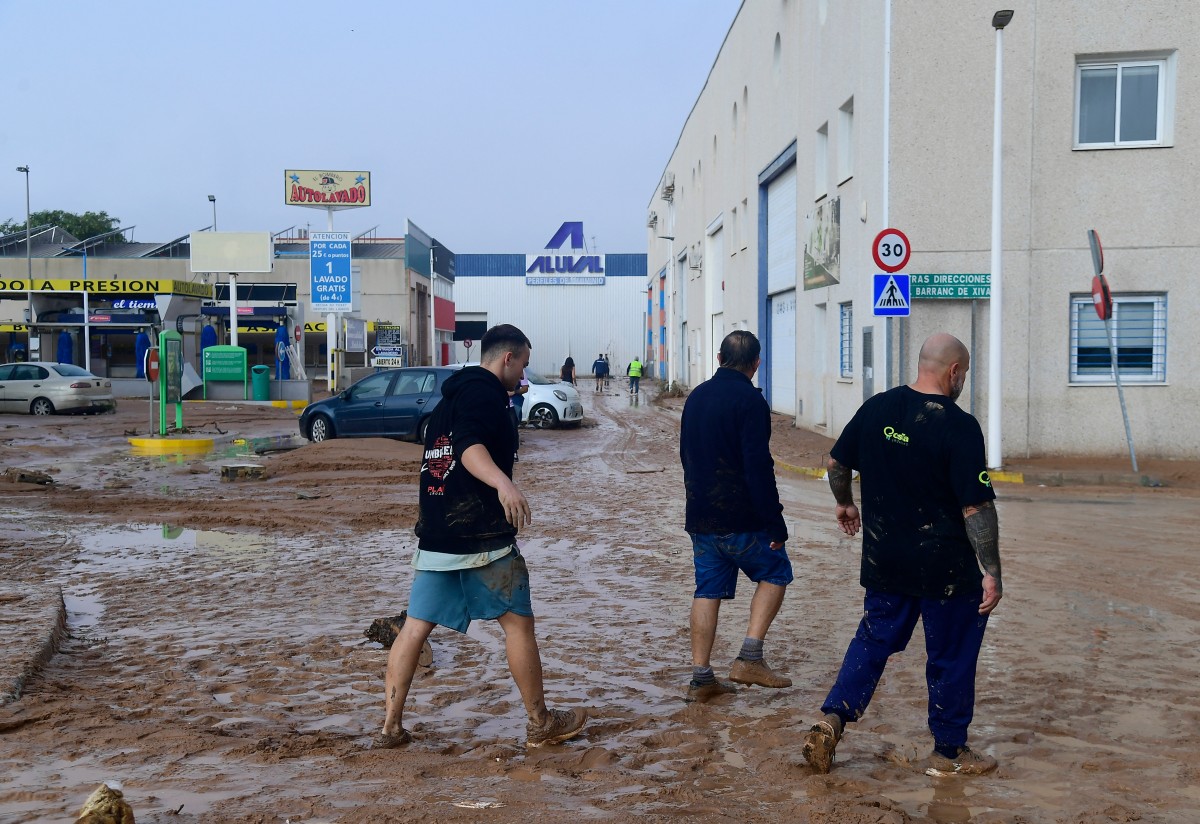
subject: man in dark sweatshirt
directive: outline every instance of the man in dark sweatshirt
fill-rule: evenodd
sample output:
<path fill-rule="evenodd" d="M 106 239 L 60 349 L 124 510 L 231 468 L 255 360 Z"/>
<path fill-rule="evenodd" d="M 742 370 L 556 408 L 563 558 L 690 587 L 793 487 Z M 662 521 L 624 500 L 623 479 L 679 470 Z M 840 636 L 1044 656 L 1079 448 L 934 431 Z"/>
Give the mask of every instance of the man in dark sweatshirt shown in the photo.
<path fill-rule="evenodd" d="M 682 416 L 680 446 L 686 493 L 685 527 L 693 542 L 696 587 L 690 616 L 693 674 L 685 700 L 702 702 L 737 689 L 715 677 L 710 662 L 721 600 L 734 598 L 739 569 L 756 585 L 746 637 L 729 673 L 732 681 L 775 688 L 791 686 L 792 680 L 772 670 L 763 659 L 763 640 L 782 603 L 786 586 L 794 579 L 785 545 L 788 535 L 777 490 L 769 444 L 771 426 L 769 405 L 751 381 L 760 363 L 760 343 L 750 331 L 736 330 L 722 340 L 716 373 L 689 394 Z"/>
<path fill-rule="evenodd" d="M 579 733 L 587 720 L 586 709 L 550 710 L 545 705 L 540 655 L 534 629 L 527 565 L 516 544 L 517 531 L 531 522 L 530 505 L 512 479 L 517 436 L 508 415 L 509 392 L 519 385 L 532 346 L 522 331 L 505 323 L 488 330 L 481 340 L 481 366 L 467 366 L 444 382 L 442 399 L 429 420 L 419 482 L 418 549 L 413 559 L 415 571 L 405 623 L 390 651 L 387 667 L 384 726 L 375 740 L 375 747 L 398 747 L 413 740 L 402 724 L 402 713 L 423 644 L 436 624 L 466 633 L 471 620 L 497 620 L 505 634 L 508 663 L 528 713 L 527 747 L 566 741 Z"/>

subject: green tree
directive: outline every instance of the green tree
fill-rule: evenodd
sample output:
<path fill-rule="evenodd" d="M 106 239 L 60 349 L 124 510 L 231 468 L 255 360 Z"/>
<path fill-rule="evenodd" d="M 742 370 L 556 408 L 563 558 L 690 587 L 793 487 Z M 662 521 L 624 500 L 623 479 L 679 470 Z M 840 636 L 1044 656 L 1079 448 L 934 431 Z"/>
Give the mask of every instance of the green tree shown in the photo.
<path fill-rule="evenodd" d="M 29 226 L 34 227 L 44 225 L 57 225 L 78 239 L 84 240 L 119 228 L 120 219 L 109 215 L 104 211 L 97 212 L 89 211 L 79 214 L 58 210 L 43 210 L 30 213 Z M 0 235 L 6 235 L 25 231 L 26 226 L 25 219 L 14 218 L 0 224 Z M 120 235 L 113 237 L 112 242 L 124 242 L 124 237 Z"/>

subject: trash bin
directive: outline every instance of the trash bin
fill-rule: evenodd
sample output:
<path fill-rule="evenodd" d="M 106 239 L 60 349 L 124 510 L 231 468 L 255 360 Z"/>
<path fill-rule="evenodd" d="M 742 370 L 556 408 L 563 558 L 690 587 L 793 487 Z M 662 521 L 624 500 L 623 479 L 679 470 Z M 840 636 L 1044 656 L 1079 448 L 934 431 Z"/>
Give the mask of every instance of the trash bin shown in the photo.
<path fill-rule="evenodd" d="M 270 400 L 270 391 L 269 387 L 270 377 L 270 367 L 263 365 L 256 365 L 251 369 L 252 389 L 252 399 L 256 401 L 266 401 Z"/>

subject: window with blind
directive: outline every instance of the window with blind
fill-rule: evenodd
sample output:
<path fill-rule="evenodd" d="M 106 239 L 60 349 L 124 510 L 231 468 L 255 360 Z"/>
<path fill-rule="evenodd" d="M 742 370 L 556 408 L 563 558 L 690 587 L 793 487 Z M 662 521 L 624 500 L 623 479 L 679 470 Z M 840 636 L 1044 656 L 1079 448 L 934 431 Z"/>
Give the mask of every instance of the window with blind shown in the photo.
<path fill-rule="evenodd" d="M 839 304 L 840 312 L 840 341 L 839 346 L 840 378 L 853 378 L 853 312 L 852 303 Z"/>
<path fill-rule="evenodd" d="M 1097 317 L 1092 296 L 1071 296 L 1071 329 L 1070 382 L 1080 384 L 1110 384 L 1114 382 L 1112 352 L 1115 347 L 1118 370 L 1123 383 L 1166 383 L 1166 354 L 1167 302 L 1165 294 L 1113 294 L 1113 314 L 1110 322 L 1113 346 L 1110 348 L 1109 333 L 1105 323 Z"/>

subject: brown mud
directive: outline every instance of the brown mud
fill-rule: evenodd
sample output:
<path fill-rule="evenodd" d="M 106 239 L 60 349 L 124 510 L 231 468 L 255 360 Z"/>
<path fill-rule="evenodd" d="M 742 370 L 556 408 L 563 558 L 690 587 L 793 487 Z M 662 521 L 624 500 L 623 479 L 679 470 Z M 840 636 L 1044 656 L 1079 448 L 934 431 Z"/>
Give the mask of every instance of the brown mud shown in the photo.
<path fill-rule="evenodd" d="M 535 521 L 524 537 L 550 704 L 592 708 L 585 734 L 566 745 L 525 752 L 522 704 L 506 669 L 502 635 L 492 622 L 432 634 L 433 667 L 418 674 L 405 715 L 415 743 L 394 751 L 366 749 L 382 720 L 384 650 L 362 636 L 373 618 L 398 614 L 406 606 L 420 450 L 414 445 L 375 439 L 293 447 L 294 412 L 238 405 L 185 407 L 185 423 L 219 440 L 212 455 L 135 457 L 124 435 L 146 428 L 146 405 L 124 401 L 118 414 L 84 418 L 0 417 L 0 466 L 48 473 L 55 485 L 0 485 L 0 564 L 10 585 L 63 587 L 70 637 L 15 703 L 0 708 L 0 821 L 67 821 L 99 782 L 117 782 L 140 822 L 660 821 L 819 822 L 1192 822 L 1200 820 L 1200 576 L 1195 547 L 1200 524 L 1194 465 L 1171 462 L 1179 476 L 1170 488 L 998 486 L 1006 593 L 985 638 L 972 743 L 1000 760 L 995 774 L 968 780 L 927 777 L 923 645 L 918 631 L 906 652 L 894 657 L 865 719 L 849 728 L 830 775 L 812 775 L 799 753 L 860 614 L 859 544 L 836 531 L 826 483 L 798 473 L 779 472 L 797 578 L 766 642 L 769 661 L 796 681 L 788 690 L 746 689 L 709 705 L 685 705 L 691 569 L 677 448 L 680 401 L 631 407 L 619 392 L 597 397 L 584 390 L 588 424 L 575 430 L 525 431 L 515 478 L 531 501 Z M 820 466 L 830 442 L 779 420 L 772 443 L 781 463 Z M 726 667 L 744 634 L 750 588 L 743 580 L 736 601 L 724 604 L 714 664 Z M 221 481 L 222 464 L 264 464 L 264 480 Z"/>

